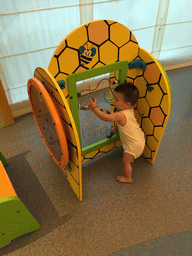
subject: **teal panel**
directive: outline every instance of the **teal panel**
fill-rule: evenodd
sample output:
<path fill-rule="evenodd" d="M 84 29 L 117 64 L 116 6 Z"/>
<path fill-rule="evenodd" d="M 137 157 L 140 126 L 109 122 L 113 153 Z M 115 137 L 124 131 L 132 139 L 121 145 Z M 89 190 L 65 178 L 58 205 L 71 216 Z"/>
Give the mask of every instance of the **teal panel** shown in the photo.
<path fill-rule="evenodd" d="M 130 62 L 129 63 L 129 69 L 139 68 L 143 70 L 146 70 L 146 64 L 147 66 L 146 62 L 145 62 L 141 60 L 134 60 Z"/>

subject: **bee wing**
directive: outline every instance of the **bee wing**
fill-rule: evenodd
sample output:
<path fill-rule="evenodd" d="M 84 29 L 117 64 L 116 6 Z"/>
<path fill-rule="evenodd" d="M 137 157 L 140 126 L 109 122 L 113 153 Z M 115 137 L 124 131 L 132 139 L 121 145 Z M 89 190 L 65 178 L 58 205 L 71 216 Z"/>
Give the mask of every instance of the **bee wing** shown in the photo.
<path fill-rule="evenodd" d="M 90 50 L 92 51 L 92 55 L 93 57 L 96 53 L 96 49 L 94 47 Z"/>
<path fill-rule="evenodd" d="M 83 46 L 82 45 L 79 49 L 79 53 L 81 54 L 85 51 L 85 47 Z"/>

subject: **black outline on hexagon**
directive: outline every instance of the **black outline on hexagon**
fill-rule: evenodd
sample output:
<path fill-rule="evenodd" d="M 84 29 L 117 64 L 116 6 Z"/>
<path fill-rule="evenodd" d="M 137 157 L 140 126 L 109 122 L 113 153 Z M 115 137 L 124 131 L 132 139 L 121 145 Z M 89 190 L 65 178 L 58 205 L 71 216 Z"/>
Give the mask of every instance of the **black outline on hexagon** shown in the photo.
<path fill-rule="evenodd" d="M 148 103 L 151 108 L 158 107 L 159 107 L 162 101 L 163 96 L 164 96 L 162 92 L 162 97 L 161 97 L 159 105 L 158 105 L 151 107 L 151 106 L 148 101 L 147 98 L 147 93 L 150 93 L 147 89 L 146 94 L 145 96 Z M 158 84 L 154 84 L 152 85 L 157 85 L 158 87 Z"/>
<path fill-rule="evenodd" d="M 160 71 L 160 75 L 158 81 L 159 82 L 153 83 L 148 83 L 148 82 L 144 76 L 145 70 L 143 73 L 143 76 L 145 80 L 147 83 L 147 84 L 152 85 L 159 84 L 161 76 L 162 76 L 162 74 Z M 154 64 L 158 65 L 153 61 L 151 62 L 146 63 L 147 66 L 153 64 Z"/>
<path fill-rule="evenodd" d="M 89 37 L 88 28 L 90 24 L 90 22 L 88 26 L 85 26 L 86 28 L 88 41 L 86 42 L 89 42 L 97 46 L 98 48 L 102 45 L 109 40 L 110 40 L 110 32 L 109 34 L 110 31 L 108 23 L 104 20 L 105 24 L 106 23 L 108 27 L 108 38 L 103 42 L 99 45 L 100 44 L 96 44 L 96 43 L 91 41 Z"/>
<path fill-rule="evenodd" d="M 106 21 L 108 20 L 104 20 L 109 27 L 112 25 L 117 23 L 115 20 L 114 22 L 110 24 Z"/>
<path fill-rule="evenodd" d="M 167 116 L 162 109 L 160 105 L 158 106 L 150 107 L 149 116 L 150 119 L 152 123 L 153 123 L 151 119 L 150 117 L 151 111 L 153 108 L 160 108 L 160 109 L 162 112 L 164 116 L 163 123 L 162 125 L 155 125 L 153 124 L 155 128 L 156 127 L 164 127 L 164 123 Z"/>
<path fill-rule="evenodd" d="M 149 148 L 151 152 L 156 152 L 156 150 L 152 150 L 148 144 L 147 140 L 149 137 L 153 137 L 157 143 L 159 143 L 157 139 L 155 138 L 154 134 L 152 135 L 148 135 L 146 140 L 146 144 Z"/>
<path fill-rule="evenodd" d="M 80 63 L 80 58 L 78 49 L 68 46 L 67 40 L 65 40 L 66 44 L 66 46 L 58 55 L 54 55 L 54 56 L 57 60 L 59 72 L 58 73 L 55 77 L 56 78 L 59 73 L 67 75 L 68 75 L 70 74 L 61 71 L 59 59 L 60 55 L 61 57 L 61 53 L 63 53 L 66 49 L 70 49 L 76 51 L 78 53 L 78 57 L 79 65 L 75 70 L 76 70 L 81 66 Z M 71 72 L 73 73 L 76 71 Z"/>
<path fill-rule="evenodd" d="M 131 42 L 137 44 L 138 46 L 138 43 L 136 43 L 129 39 L 130 40 L 126 42 L 126 43 L 119 47 L 117 46 L 118 47 L 118 51 L 121 51 L 119 50 L 127 44 Z M 133 59 L 134 60 L 140 56 L 136 55 L 138 56 Z M 119 56 L 118 59 L 119 61 Z M 131 31 L 130 30 L 130 32 L 131 32 Z M 128 68 L 129 68 L 129 67 L 128 66 Z"/>
<path fill-rule="evenodd" d="M 105 43 L 108 41 L 114 45 L 117 49 L 118 50 L 117 53 L 117 60 L 113 62 L 117 62 L 119 59 L 119 48 L 115 43 L 110 40 L 107 40 L 99 46 L 99 59 L 100 63 L 105 63 L 100 60 L 100 47 Z M 107 64 L 103 64 L 105 65 Z M 94 64 L 94 66 L 95 66 L 95 65 Z"/>
<path fill-rule="evenodd" d="M 131 40 L 131 35 L 133 34 L 134 35 L 132 32 L 132 31 L 130 31 L 130 41 L 138 45 L 138 42 L 135 42 Z M 138 40 L 136 39 L 136 40 Z M 136 37 L 135 37 L 136 38 Z"/>
<path fill-rule="evenodd" d="M 160 83 L 162 76 L 163 78 L 162 73 L 158 82 L 158 84 L 160 88 L 163 93 L 163 95 L 167 95 L 169 93 L 165 93 L 161 87 Z"/>
<path fill-rule="evenodd" d="M 145 146 L 147 146 L 149 148 L 150 152 L 150 157 L 149 158 L 144 156 L 145 159 L 149 159 L 152 160 L 152 151 L 146 143 Z M 154 150 L 153 152 L 155 152 Z"/>
<path fill-rule="evenodd" d="M 153 130 L 152 134 L 147 134 L 145 132 L 147 138 L 147 136 L 150 136 L 154 134 L 154 125 L 151 120 L 149 116 L 145 117 L 142 117 L 141 122 L 141 127 L 143 130 L 143 119 L 144 119 L 148 118 L 151 122 L 153 126 Z M 139 112 L 139 111 L 138 110 L 138 112 Z"/>
<path fill-rule="evenodd" d="M 144 95 L 144 97 L 140 97 L 139 99 L 143 99 L 144 98 L 149 106 L 149 112 L 150 114 L 150 109 L 151 107 L 149 103 L 145 97 Z M 146 118 L 149 118 L 150 117 L 148 113 L 148 116 L 145 117 L 143 116 L 142 115 L 139 111 L 138 109 L 137 109 L 141 117 L 141 119 Z M 143 120 L 141 120 L 141 121 L 142 121 Z"/>

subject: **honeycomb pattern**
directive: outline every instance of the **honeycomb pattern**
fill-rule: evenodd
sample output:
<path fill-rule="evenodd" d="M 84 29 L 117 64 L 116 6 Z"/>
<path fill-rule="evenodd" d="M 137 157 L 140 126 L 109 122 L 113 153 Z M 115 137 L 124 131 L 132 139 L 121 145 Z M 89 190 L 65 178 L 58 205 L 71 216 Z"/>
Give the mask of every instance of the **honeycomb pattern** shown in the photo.
<path fill-rule="evenodd" d="M 163 134 L 170 110 L 170 102 L 171 102 L 167 78 L 162 68 L 153 56 L 143 49 L 139 47 L 136 38 L 128 28 L 118 22 L 107 20 L 101 20 L 88 23 L 80 27 L 66 37 L 56 50 L 49 64 L 49 70 L 57 80 L 65 79 L 66 88 L 62 90 L 63 93 L 66 99 L 69 100 L 67 77 L 70 74 L 115 62 L 126 59 L 128 62 L 139 59 L 147 63 L 146 70 L 137 69 L 128 69 L 127 76 L 127 81 L 132 82 L 138 87 L 140 94 L 137 109 L 135 109 L 135 114 L 138 121 L 146 136 L 146 146 L 144 152 L 144 156 L 148 161 L 153 162 L 156 156 L 157 150 Z M 91 159 L 99 155 L 104 151 L 100 149 L 100 151 L 92 152 L 90 156 L 85 156 L 82 161 L 86 161 L 86 159 Z M 80 51 L 80 47 L 84 49 L 84 52 Z M 108 147 L 106 153 L 110 150 Z"/>
<path fill-rule="evenodd" d="M 54 76 L 57 81 L 64 79 L 66 86 L 62 91 L 69 104 L 69 98 L 70 96 L 68 92 L 67 77 L 70 74 L 101 66 L 118 61 L 127 59 L 129 62 L 138 56 L 139 47 L 136 38 L 128 28 L 121 24 L 110 20 L 102 20 L 98 21 L 94 21 L 86 24 L 80 27 L 66 37 L 56 50 L 50 62 L 48 70 Z M 122 145 L 120 141 L 119 141 L 88 154 L 82 157 L 82 163 L 92 159 Z M 86 50 L 83 53 L 80 51 L 81 47 Z"/>
<path fill-rule="evenodd" d="M 69 86 L 67 83 L 67 78 L 69 74 L 75 73 L 123 60 L 131 61 L 136 60 L 143 60 L 147 65 L 145 70 L 137 68 L 127 70 L 127 82 L 131 82 L 135 84 L 139 90 L 140 96 L 137 108 L 135 108 L 135 115 L 139 124 L 145 135 L 146 145 L 143 154 L 146 159 L 152 163 L 155 159 L 157 152 L 168 118 L 170 111 L 171 99 L 169 83 L 167 76 L 159 63 L 150 53 L 139 47 L 136 39 L 132 32 L 125 26 L 117 22 L 110 20 L 100 20 L 98 21 L 93 21 L 79 27 L 70 33 L 60 44 L 57 48 L 52 57 L 47 71 L 43 68 L 37 68 L 34 75 L 41 81 L 52 97 L 54 103 L 59 111 L 61 120 L 65 129 L 69 153 L 69 164 L 63 170 L 74 192 L 79 200 L 82 201 L 82 163 L 86 162 L 94 158 L 121 146 L 121 141 L 119 140 L 83 156 L 81 154 L 81 147 L 76 124 L 73 117 L 70 106 L 71 95 L 69 95 Z M 111 79 L 119 79 L 119 71 L 115 71 L 110 74 Z M 65 88 L 61 89 L 56 82 L 63 79 L 65 83 Z"/>
<path fill-rule="evenodd" d="M 135 110 L 135 114 L 138 121 L 146 136 L 146 145 L 143 153 L 145 157 L 149 162 L 153 162 L 156 156 L 157 151 L 164 131 L 165 126 L 167 122 L 170 109 L 170 105 L 171 101 L 170 94 L 168 87 L 168 82 L 163 70 L 161 71 L 160 67 L 154 57 L 148 53 L 144 49 L 140 49 L 139 54 L 136 59 L 144 60 L 147 64 L 147 69 L 135 77 L 135 75 L 130 72 L 128 78 L 132 80 L 139 90 L 140 96 L 137 109 Z"/>
<path fill-rule="evenodd" d="M 102 155 L 107 152 L 112 151 L 112 150 L 117 148 L 121 146 L 122 144 L 120 140 L 116 142 L 102 148 L 94 151 L 94 152 L 89 153 L 84 156 L 82 156 L 82 163 L 84 163 L 101 155 Z"/>
<path fill-rule="evenodd" d="M 130 61 L 137 57 L 139 48 L 136 38 L 128 28 L 121 24 L 113 21 L 107 20 L 102 20 L 98 21 L 94 21 L 86 24 L 80 27 L 72 33 L 69 34 L 63 41 L 56 50 L 50 62 L 48 70 L 53 74 L 57 81 L 62 79 L 65 80 L 67 86 L 67 76 L 73 73 L 92 68 L 101 66 L 106 64 L 113 63 L 117 61 L 126 59 Z M 91 56 L 86 56 L 85 52 L 81 53 L 80 54 L 79 49 L 82 45 L 86 49 L 84 50 L 92 51 L 93 48 L 96 52 L 95 54 L 91 54 Z M 82 59 L 86 59 L 86 63 L 83 63 Z"/>

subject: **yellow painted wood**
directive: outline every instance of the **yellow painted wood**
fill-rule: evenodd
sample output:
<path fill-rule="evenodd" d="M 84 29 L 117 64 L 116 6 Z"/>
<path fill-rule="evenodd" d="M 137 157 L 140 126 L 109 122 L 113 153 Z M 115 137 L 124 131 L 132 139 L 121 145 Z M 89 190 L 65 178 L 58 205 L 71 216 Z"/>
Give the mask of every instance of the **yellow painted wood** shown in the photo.
<path fill-rule="evenodd" d="M 78 199 L 82 201 L 82 190 L 80 189 L 82 182 L 81 164 L 90 160 L 121 145 L 121 141 L 118 141 L 86 155 L 81 157 L 80 143 L 73 118 L 71 114 L 69 98 L 70 98 L 67 81 L 68 75 L 74 73 L 97 67 L 122 60 L 128 60 L 128 62 L 136 59 L 140 59 L 147 63 L 147 67 L 145 71 L 138 68 L 127 70 L 127 81 L 135 84 L 139 88 L 140 96 L 137 109 L 135 109 L 136 117 L 138 121 L 145 133 L 146 137 L 146 146 L 143 154 L 148 161 L 154 162 L 167 121 L 169 116 L 171 103 L 171 92 L 169 82 L 165 72 L 159 63 L 150 53 L 139 47 L 136 39 L 131 31 L 123 25 L 117 22 L 109 20 L 96 20 L 83 25 L 73 31 L 67 36 L 64 39 L 57 48 L 52 57 L 48 68 L 48 72 L 41 68 L 36 70 L 35 75 L 41 82 L 43 81 L 47 90 L 52 91 L 55 104 L 61 112 L 61 116 L 64 121 L 63 124 L 65 126 L 67 137 L 70 142 L 69 148 L 71 164 L 63 170 L 69 181 Z M 94 48 L 95 54 L 90 56 L 85 63 L 86 56 L 84 51 L 82 54 L 79 50 L 82 45 L 88 53 Z M 56 81 L 65 80 L 65 88 L 61 90 Z M 147 86 L 154 86 L 151 92 L 147 91 Z M 164 98 L 161 90 L 159 85 L 165 93 Z M 47 78 L 42 80 L 41 74 Z M 43 74 L 43 72 L 49 75 Z"/>
<path fill-rule="evenodd" d="M 2 83 L 0 79 L 0 109 L 2 113 L 4 121 L 7 127 L 8 126 L 15 124 L 13 116 L 7 99 L 5 92 L 3 88 L 3 84 Z"/>
<path fill-rule="evenodd" d="M 45 87 L 52 97 L 53 101 L 57 108 L 59 112 L 61 117 L 61 121 L 64 127 L 65 132 L 68 144 L 69 156 L 69 162 L 70 168 L 62 168 L 73 190 L 77 197 L 81 202 L 82 198 L 82 177 L 81 154 L 81 149 L 78 135 L 75 123 L 68 104 L 58 84 L 50 72 L 44 68 L 39 67 L 35 69 L 34 77 L 40 80 L 40 81 Z"/>
<path fill-rule="evenodd" d="M 168 77 L 165 71 L 161 65 L 149 52 L 142 48 L 139 48 L 139 57 L 147 63 L 147 67 L 142 76 L 135 79 L 135 84 L 139 90 L 141 99 L 139 99 L 136 116 L 140 123 L 142 128 L 146 135 L 146 146 L 143 155 L 149 162 L 153 163 L 155 160 L 166 125 L 170 114 L 172 97 L 171 93 L 171 89 Z M 147 91 L 146 90 L 147 83 L 154 88 L 151 92 Z"/>

